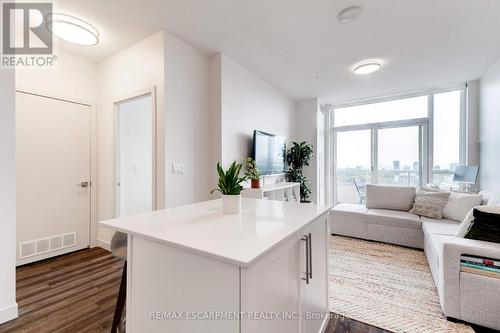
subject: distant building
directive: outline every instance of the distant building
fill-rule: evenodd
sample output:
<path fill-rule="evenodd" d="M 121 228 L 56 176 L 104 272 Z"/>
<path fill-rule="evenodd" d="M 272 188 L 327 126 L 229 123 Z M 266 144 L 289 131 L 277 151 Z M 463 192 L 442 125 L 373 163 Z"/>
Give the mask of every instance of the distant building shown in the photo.
<path fill-rule="evenodd" d="M 435 165 L 433 169 L 436 170 L 440 170 L 440 166 L 439 165 Z"/>
<path fill-rule="evenodd" d="M 400 161 L 398 160 L 394 161 L 393 162 L 393 170 L 400 170 Z"/>
<path fill-rule="evenodd" d="M 419 167 L 419 163 L 418 162 L 414 162 L 413 165 L 413 171 L 418 171 Z"/>

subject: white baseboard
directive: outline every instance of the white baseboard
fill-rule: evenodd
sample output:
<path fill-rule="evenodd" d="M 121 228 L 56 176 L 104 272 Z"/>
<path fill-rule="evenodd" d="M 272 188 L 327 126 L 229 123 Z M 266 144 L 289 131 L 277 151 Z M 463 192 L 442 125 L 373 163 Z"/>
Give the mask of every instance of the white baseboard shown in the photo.
<path fill-rule="evenodd" d="M 18 305 L 19 304 L 15 303 L 13 305 L 0 309 L 0 324 L 4 323 L 11 320 L 16 319 L 18 316 Z"/>
<path fill-rule="evenodd" d="M 109 242 L 104 242 L 106 241 L 100 240 L 98 239 L 96 243 L 96 246 L 100 247 L 106 250 L 111 251 L 110 244 Z"/>

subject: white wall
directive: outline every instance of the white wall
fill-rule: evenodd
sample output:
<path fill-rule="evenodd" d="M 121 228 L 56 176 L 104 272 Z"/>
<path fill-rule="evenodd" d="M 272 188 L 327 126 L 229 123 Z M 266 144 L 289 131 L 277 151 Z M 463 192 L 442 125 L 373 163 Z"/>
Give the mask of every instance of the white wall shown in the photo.
<path fill-rule="evenodd" d="M 500 135 L 498 134 L 500 123 L 500 60 L 496 62 L 480 80 L 480 166 L 481 188 L 490 191 L 500 192 L 500 179 L 499 175 L 500 157 Z"/>
<path fill-rule="evenodd" d="M 1 69 L 0 74 L 0 182 L 0 290 L 0 323 L 10 320 L 17 317 L 17 306 L 15 296 L 16 289 L 15 274 L 16 252 L 16 199 L 15 168 L 15 75 L 13 70 L 7 70 Z"/>
<path fill-rule="evenodd" d="M 210 198 L 209 189 L 213 187 L 211 173 L 214 168 L 211 164 L 212 136 L 211 132 L 210 93 L 211 85 L 209 57 L 173 35 L 165 31 L 165 106 L 166 160 L 166 206 L 169 207 L 206 200 Z M 184 174 L 172 174 L 172 163 L 184 165 Z"/>
<path fill-rule="evenodd" d="M 57 56 L 56 66 L 52 68 L 33 68 L 25 69 L 21 68 L 16 70 L 16 89 L 69 100 L 81 102 L 95 106 L 97 102 L 98 80 L 98 69 L 97 64 L 59 48 L 56 52 Z"/>
<path fill-rule="evenodd" d="M 99 90 L 98 99 L 97 132 L 98 152 L 97 150 L 98 171 L 97 184 L 98 188 L 97 221 L 112 218 L 116 215 L 115 179 L 114 122 L 114 103 L 150 88 L 156 87 L 156 101 L 158 126 L 157 127 L 158 135 L 157 154 L 159 175 L 157 181 L 158 186 L 157 197 L 157 208 L 162 208 L 164 201 L 164 174 L 160 171 L 164 170 L 164 128 L 163 124 L 164 96 L 164 32 L 159 32 L 103 61 L 98 65 Z M 106 246 L 109 242 L 112 234 L 108 229 L 98 228 L 98 239 L 100 244 Z"/>
<path fill-rule="evenodd" d="M 240 162 L 251 155 L 252 134 L 255 129 L 286 137 L 288 145 L 295 136 L 295 101 L 282 92 L 256 76 L 225 55 L 217 55 L 212 57 L 212 66 L 220 66 L 221 98 L 221 142 L 222 162 L 225 166 L 235 160 Z"/>
<path fill-rule="evenodd" d="M 298 102 L 297 103 L 296 121 L 297 123 L 296 142 L 306 141 L 313 146 L 314 155 L 310 162 L 310 166 L 306 167 L 303 173 L 308 179 L 311 185 L 311 192 L 309 199 L 315 203 L 317 203 L 319 197 L 321 197 L 319 190 L 320 189 L 319 182 L 320 182 L 319 171 L 320 165 L 317 160 L 324 157 L 324 140 L 322 126 L 318 132 L 318 123 L 324 120 L 323 116 L 319 117 L 320 113 L 320 103 L 318 99 L 314 98 Z M 318 155 L 318 146 L 320 150 Z"/>

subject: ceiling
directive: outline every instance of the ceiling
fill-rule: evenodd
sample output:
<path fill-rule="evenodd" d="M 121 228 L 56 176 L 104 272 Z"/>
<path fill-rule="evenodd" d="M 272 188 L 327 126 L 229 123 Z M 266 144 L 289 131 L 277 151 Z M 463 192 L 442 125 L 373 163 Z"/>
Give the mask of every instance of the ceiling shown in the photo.
<path fill-rule="evenodd" d="M 70 47 L 73 51 L 97 61 L 105 58 L 157 31 L 163 29 L 171 32 L 208 54 L 223 52 L 254 73 L 296 100 L 317 97 L 335 104 L 411 91 L 438 87 L 478 79 L 500 56 L 500 1 L 494 0 L 251 0 L 58 0 L 58 11 L 79 16 L 94 24 L 101 32 L 101 43 L 96 47 Z M 351 71 L 352 65 L 367 58 L 379 58 L 385 63 L 381 71 L 366 76 L 356 76 Z M 340 10 L 353 5 L 364 7 L 363 17 L 354 22 L 342 25 L 336 17 Z"/>

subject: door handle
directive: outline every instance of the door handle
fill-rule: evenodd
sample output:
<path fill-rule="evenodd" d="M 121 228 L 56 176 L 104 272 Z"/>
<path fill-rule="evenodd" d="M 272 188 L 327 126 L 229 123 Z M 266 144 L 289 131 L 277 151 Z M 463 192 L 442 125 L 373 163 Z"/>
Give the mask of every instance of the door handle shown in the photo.
<path fill-rule="evenodd" d="M 309 253 L 309 272 L 309 278 L 312 279 L 312 259 L 312 236 L 310 232 L 308 235 L 309 241 L 308 239 Z"/>
<path fill-rule="evenodd" d="M 309 254 L 309 248 L 310 250 L 309 243 L 309 235 L 306 235 L 300 240 L 305 241 L 305 246 L 306 256 L 305 254 L 306 262 L 306 266 L 305 279 L 303 276 L 302 280 L 306 281 L 306 284 L 309 284 L 310 275 L 309 270 L 310 265 L 309 260 L 310 259 Z"/>
<path fill-rule="evenodd" d="M 88 188 L 90 184 L 88 181 L 84 181 L 86 182 L 82 182 L 79 184 L 75 186 L 77 186 L 83 188 Z"/>

